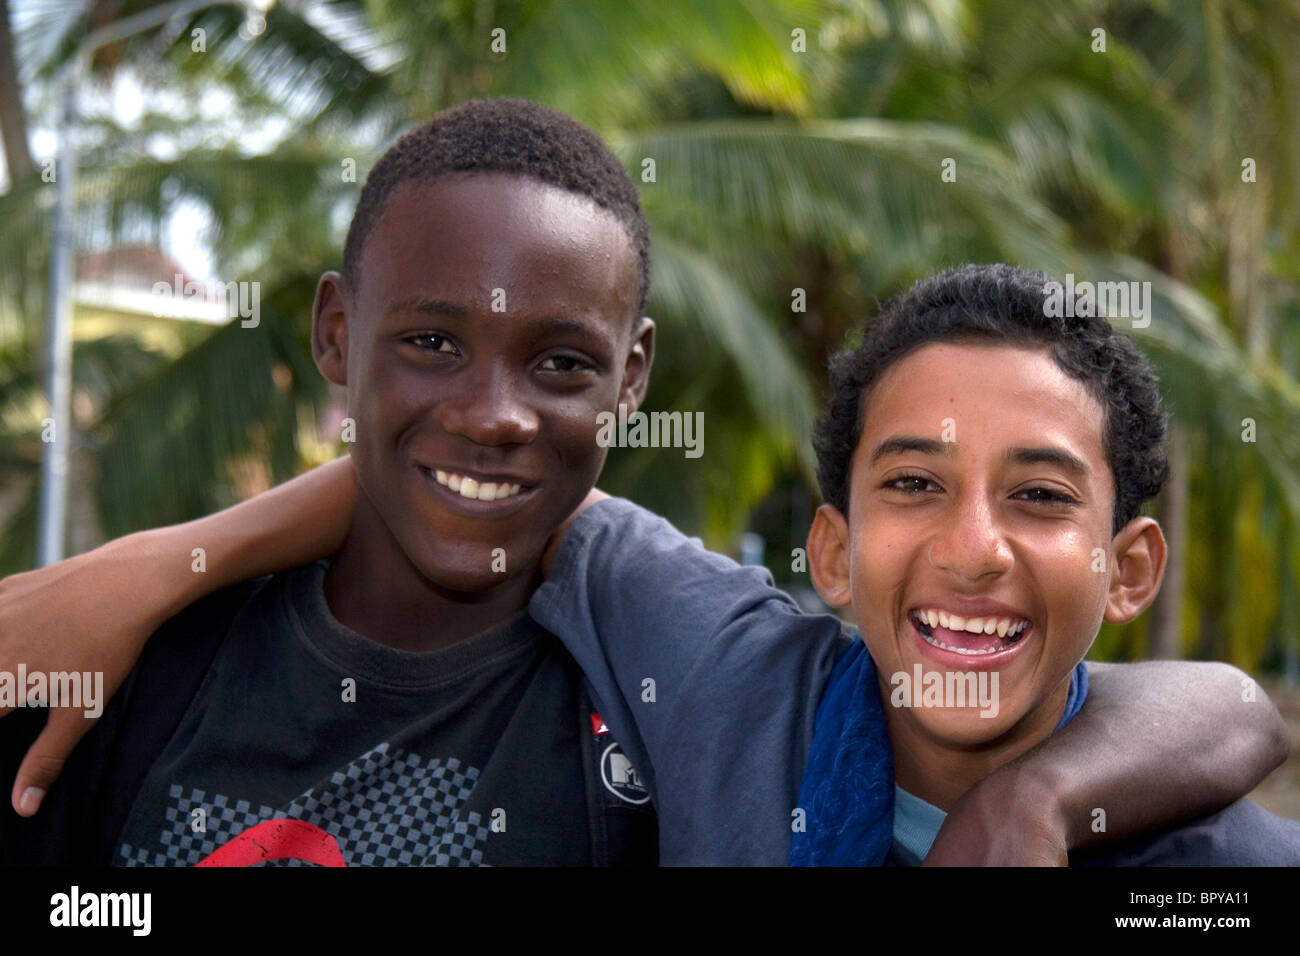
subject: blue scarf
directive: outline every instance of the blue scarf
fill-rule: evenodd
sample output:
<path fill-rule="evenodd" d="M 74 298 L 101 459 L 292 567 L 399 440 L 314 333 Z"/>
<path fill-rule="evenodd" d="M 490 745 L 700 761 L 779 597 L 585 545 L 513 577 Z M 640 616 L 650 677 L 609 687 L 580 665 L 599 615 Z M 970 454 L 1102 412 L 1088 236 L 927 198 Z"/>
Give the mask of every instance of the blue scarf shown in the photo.
<path fill-rule="evenodd" d="M 790 866 L 882 866 L 893 842 L 894 780 L 890 742 L 874 664 L 860 636 L 835 664 L 815 715 L 814 738 L 801 786 L 799 806 L 804 812 L 804 830 L 793 833 Z M 1055 730 L 1059 730 L 1079 712 L 1089 690 L 1086 666 L 1080 661 L 1072 675 L 1065 713 Z"/>

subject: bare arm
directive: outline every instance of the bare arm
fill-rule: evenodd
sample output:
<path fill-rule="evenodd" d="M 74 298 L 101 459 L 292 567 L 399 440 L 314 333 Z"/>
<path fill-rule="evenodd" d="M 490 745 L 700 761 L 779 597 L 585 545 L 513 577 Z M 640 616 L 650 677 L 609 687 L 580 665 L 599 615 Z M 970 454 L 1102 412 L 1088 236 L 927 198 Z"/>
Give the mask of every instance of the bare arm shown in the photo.
<path fill-rule="evenodd" d="M 1090 691 L 1086 706 L 1072 722 L 1031 751 L 993 773 L 964 796 L 952 810 L 926 862 L 931 864 L 992 865 L 1065 864 L 1069 850 L 1134 836 L 1186 822 L 1219 809 L 1242 796 L 1284 760 L 1289 746 L 1285 726 L 1268 697 L 1241 670 L 1218 663 L 1153 662 L 1138 664 L 1089 664 Z M 557 531 L 543 560 L 548 570 L 571 519 Z M 574 516 L 607 495 L 593 489 Z"/>
<path fill-rule="evenodd" d="M 1090 693 L 1082 712 L 1068 725 L 1028 753 L 1002 767 L 964 795 L 949 815 L 925 863 L 943 865 L 1065 863 L 1067 851 L 1176 825 L 1212 813 L 1246 794 L 1287 757 L 1289 746 L 1285 725 L 1267 695 L 1244 672 L 1223 663 L 1158 662 L 1123 665 L 1089 663 Z"/>
<path fill-rule="evenodd" d="M 150 635 L 166 620 L 196 599 L 238 582 L 305 563 L 337 551 L 347 533 L 357 491 L 350 458 L 345 456 L 219 513 L 179 525 L 145 531 L 120 538 L 90 552 L 0 581 L 0 670 L 15 671 L 20 663 L 29 671 L 103 671 L 106 695 L 112 697 L 132 668 Z M 45 729 L 29 749 L 16 777 L 11 798 L 17 812 L 30 817 L 60 772 L 69 753 L 97 721 L 75 708 L 52 708 Z"/>

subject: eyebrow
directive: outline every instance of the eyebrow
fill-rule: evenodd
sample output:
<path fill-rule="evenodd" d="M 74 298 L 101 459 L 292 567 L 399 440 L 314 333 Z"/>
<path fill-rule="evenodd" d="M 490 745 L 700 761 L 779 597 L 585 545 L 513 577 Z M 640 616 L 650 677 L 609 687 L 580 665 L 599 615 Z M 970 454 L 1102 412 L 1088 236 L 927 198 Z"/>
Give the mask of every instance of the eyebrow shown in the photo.
<path fill-rule="evenodd" d="M 385 311 L 385 315 L 391 315 L 399 312 L 414 311 L 438 316 L 457 317 L 463 317 L 469 313 L 468 309 L 459 305 L 439 300 L 420 297 L 414 297 L 394 304 Z"/>
<path fill-rule="evenodd" d="M 1006 460 L 1018 464 L 1045 464 L 1054 465 L 1079 476 L 1087 478 L 1091 471 L 1083 460 L 1062 448 L 1054 447 L 1040 447 L 1034 448 L 1018 447 L 1009 449 L 1005 456 Z"/>
<path fill-rule="evenodd" d="M 1007 450 L 1004 457 L 1009 462 L 1017 464 L 1047 464 L 1054 465 L 1074 474 L 1085 477 L 1090 475 L 1090 470 L 1084 461 L 1070 452 L 1058 447 L 1016 447 Z M 870 465 L 875 465 L 877 461 L 888 456 L 912 452 L 929 455 L 953 454 L 956 449 L 956 442 L 941 442 L 933 439 L 916 436 L 899 435 L 888 438 L 877 445 L 870 458 Z"/>
<path fill-rule="evenodd" d="M 468 318 L 474 310 L 461 305 L 440 300 L 421 297 L 414 297 L 394 304 L 385 313 L 385 317 L 399 313 L 413 311 L 437 317 L 452 318 Z M 578 334 L 603 338 L 600 328 L 589 322 L 567 317 L 549 316 L 541 320 L 547 334 Z"/>
<path fill-rule="evenodd" d="M 544 321 L 549 332 L 556 333 L 570 333 L 593 334 L 596 330 L 588 323 L 571 318 L 547 317 Z"/>
<path fill-rule="evenodd" d="M 909 452 L 915 452 L 932 455 L 941 454 L 951 454 L 955 449 L 955 443 L 938 441 L 933 439 L 906 435 L 890 437 L 878 444 L 871 455 L 870 464 L 874 465 L 880 459 L 889 456 Z"/>

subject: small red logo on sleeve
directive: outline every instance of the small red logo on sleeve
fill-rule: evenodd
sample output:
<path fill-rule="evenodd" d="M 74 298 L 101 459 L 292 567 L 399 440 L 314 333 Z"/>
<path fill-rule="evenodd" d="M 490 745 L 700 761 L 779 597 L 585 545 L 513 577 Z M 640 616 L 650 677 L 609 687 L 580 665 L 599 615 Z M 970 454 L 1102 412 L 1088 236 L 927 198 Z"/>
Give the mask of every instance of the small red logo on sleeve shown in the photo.
<path fill-rule="evenodd" d="M 599 737 L 611 733 L 599 714 L 593 711 L 590 716 L 592 731 L 594 736 Z"/>

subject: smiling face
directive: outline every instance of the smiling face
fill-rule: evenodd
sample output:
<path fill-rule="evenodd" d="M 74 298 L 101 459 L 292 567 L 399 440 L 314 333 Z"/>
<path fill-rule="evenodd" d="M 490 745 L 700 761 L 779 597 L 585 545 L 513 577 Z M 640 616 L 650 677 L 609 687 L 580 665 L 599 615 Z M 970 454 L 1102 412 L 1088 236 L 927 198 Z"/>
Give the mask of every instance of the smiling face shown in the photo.
<path fill-rule="evenodd" d="M 384 527 L 353 532 L 391 538 L 429 583 L 456 591 L 481 591 L 533 572 L 547 538 L 595 484 L 606 452 L 596 444 L 596 415 L 623 402 L 635 407 L 643 397 L 653 346 L 652 324 L 637 317 L 638 261 L 624 228 L 614 216 L 586 198 L 521 176 L 477 173 L 404 184 L 394 192 L 366 240 L 356 290 L 347 290 L 337 273 L 322 278 L 316 301 L 315 353 L 325 377 L 348 387 L 348 414 L 356 421 L 356 439 L 350 448 L 359 483 L 358 521 L 373 512 Z"/>
<path fill-rule="evenodd" d="M 1071 671 L 1090 646 L 1103 618 L 1118 621 L 1134 618 L 1154 597 L 1164 563 L 1163 541 L 1153 520 L 1139 517 L 1112 537 L 1114 484 L 1105 448 L 1102 407 L 1079 382 L 1063 373 L 1046 350 L 965 342 L 925 344 L 890 366 L 864 397 L 865 418 L 852 463 L 849 517 L 823 505 L 809 540 L 816 585 L 832 604 L 852 603 L 889 703 L 895 673 L 962 673 L 997 672 L 997 715 L 981 716 L 981 706 L 885 707 L 898 753 L 899 731 L 910 740 L 957 748 L 1009 744 L 1019 751 L 1050 733 L 1062 715 Z"/>

